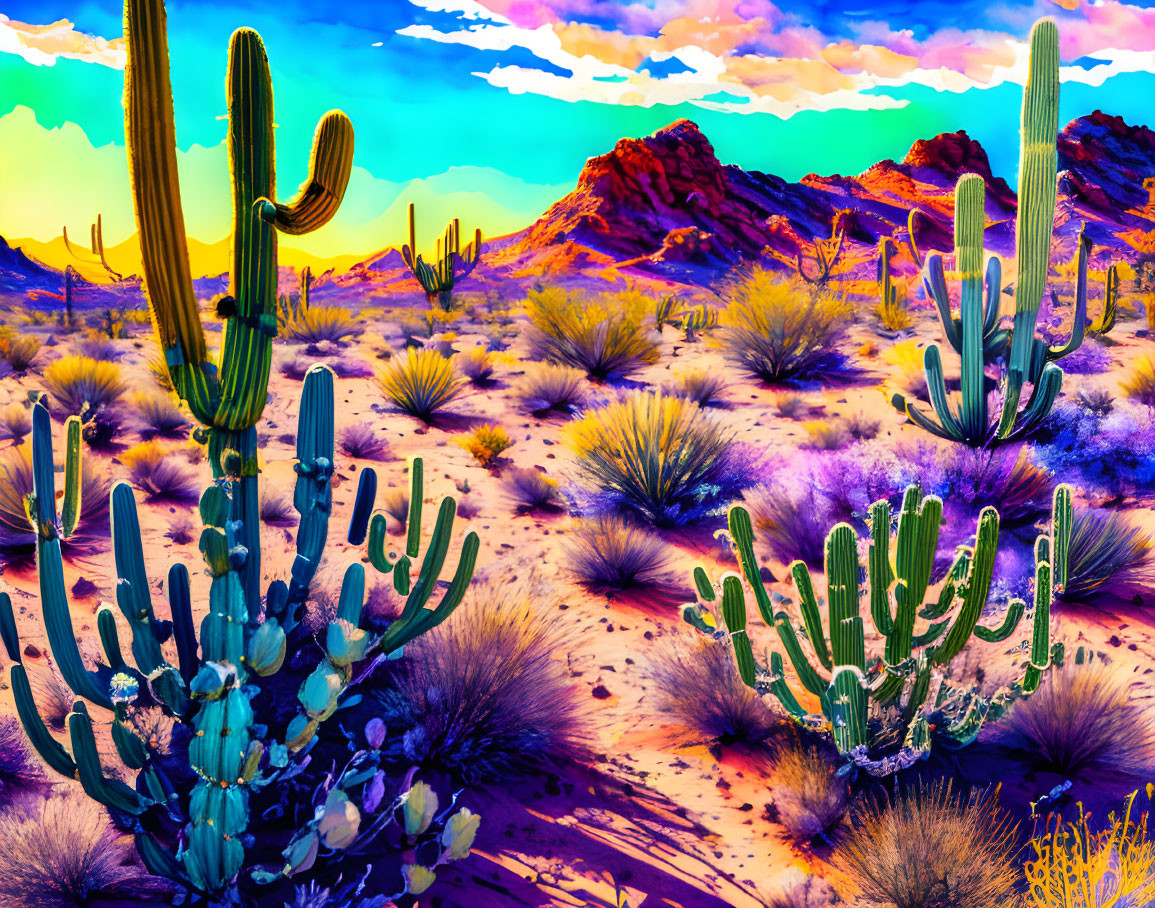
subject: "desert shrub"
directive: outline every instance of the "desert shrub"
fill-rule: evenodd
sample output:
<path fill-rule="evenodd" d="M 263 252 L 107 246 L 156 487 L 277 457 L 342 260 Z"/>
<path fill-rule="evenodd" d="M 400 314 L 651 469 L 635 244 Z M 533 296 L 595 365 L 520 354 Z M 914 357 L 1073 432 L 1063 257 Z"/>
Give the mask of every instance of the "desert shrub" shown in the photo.
<path fill-rule="evenodd" d="M 675 374 L 672 379 L 663 384 L 662 389 L 667 395 L 680 397 L 692 401 L 700 406 L 718 405 L 724 402 L 724 392 L 728 384 L 725 375 L 721 371 L 698 368 L 691 368 Z"/>
<path fill-rule="evenodd" d="M 1090 815 L 1079 804 L 1079 820 L 1064 824 L 1059 814 L 1048 816 L 1043 833 L 1028 842 L 1028 856 L 1024 868 L 1027 890 L 1024 908 L 1137 908 L 1151 905 L 1155 895 L 1155 841 L 1148 837 L 1148 812 L 1134 814 L 1135 793 L 1126 798 L 1123 814 L 1111 813 L 1104 828 L 1096 831 L 1091 828 Z"/>
<path fill-rule="evenodd" d="M 476 345 L 462 351 L 455 356 L 454 360 L 461 374 L 477 385 L 484 385 L 492 381 L 496 368 L 495 356 L 485 347 L 481 345 Z"/>
<path fill-rule="evenodd" d="M 1063 399 L 1056 403 L 1034 448 L 1040 464 L 1086 492 L 1111 499 L 1150 495 L 1155 488 L 1155 459 L 1150 456 L 1155 447 L 1155 409 L 1121 398 L 1108 412 Z"/>
<path fill-rule="evenodd" d="M 344 378 L 370 378 L 374 375 L 372 368 L 366 363 L 360 359 L 348 356 L 334 356 L 321 361 L 339 377 Z M 302 354 L 298 351 L 288 356 L 281 362 L 280 372 L 293 380 L 301 381 L 310 368 L 318 364 L 318 360 Z"/>
<path fill-rule="evenodd" d="M 906 330 L 913 326 L 914 320 L 903 292 L 900 299 L 893 301 L 883 299 L 874 305 L 872 310 L 878 319 L 880 324 L 885 330 L 893 332 Z"/>
<path fill-rule="evenodd" d="M 659 647 L 650 655 L 647 674 L 651 682 L 652 706 L 664 718 L 677 726 L 679 737 L 697 743 L 703 741 L 757 747 L 762 746 L 776 723 L 775 715 L 759 696 L 739 678 L 732 648 L 727 643 L 697 636 L 688 639 L 682 634 Z"/>
<path fill-rule="evenodd" d="M 66 732 L 66 722 L 68 715 L 72 712 L 75 696 L 51 661 L 47 659 L 43 662 L 32 662 L 25 664 L 30 688 L 41 715 L 48 727 L 56 732 Z"/>
<path fill-rule="evenodd" d="M 400 671 L 400 691 L 412 724 L 404 736 L 405 755 L 414 761 L 438 764 L 469 779 L 508 780 L 512 773 L 538 767 L 545 762 L 570 762 L 583 752 L 583 704 L 588 696 L 574 683 L 565 656 L 574 642 L 573 626 L 565 622 L 556 597 L 542 584 L 485 582 L 472 585 L 463 604 L 443 624 L 409 644 Z"/>
<path fill-rule="evenodd" d="M 537 511 L 561 511 L 566 508 L 558 483 L 549 477 L 541 470 L 533 468 L 514 468 L 505 473 L 502 480 L 502 488 L 506 496 L 510 499 L 518 513 L 525 513 Z"/>
<path fill-rule="evenodd" d="M 530 292 L 526 305 L 531 325 L 528 335 L 531 356 L 583 370 L 591 379 L 601 381 L 625 377 L 658 360 L 658 345 L 643 326 L 643 314 L 636 305 L 630 305 L 617 294 L 606 294 L 592 298 L 583 293 L 568 292 L 557 287 Z"/>
<path fill-rule="evenodd" d="M 773 404 L 776 414 L 785 419 L 798 420 L 811 413 L 814 408 L 806 396 L 797 392 L 783 392 L 775 396 Z"/>
<path fill-rule="evenodd" d="M 378 461 L 386 459 L 388 452 L 388 443 L 371 424 L 363 423 L 355 423 L 341 429 L 338 434 L 338 446 L 342 453 L 351 458 Z"/>
<path fill-rule="evenodd" d="M 401 485 L 384 488 L 381 493 L 380 504 L 382 511 L 392 518 L 392 531 L 398 533 L 404 531 L 408 518 L 410 493 L 408 485 Z"/>
<path fill-rule="evenodd" d="M 29 334 L 20 334 L 10 329 L 0 330 L 0 356 L 11 368 L 15 372 L 23 372 L 29 368 L 42 347 L 42 341 L 37 336 Z"/>
<path fill-rule="evenodd" d="M 107 814 L 97 803 L 83 796 L 54 797 L 26 810 L 10 810 L 0 813 L 0 901 L 10 908 L 78 908 L 100 897 L 113 898 L 165 891 L 134 862 L 133 848 L 109 825 Z"/>
<path fill-rule="evenodd" d="M 924 351 L 914 339 L 907 339 L 895 343 L 883 350 L 879 358 L 894 369 L 894 375 L 886 380 L 886 384 L 892 393 L 897 392 L 908 398 L 918 398 L 926 395 L 927 389 L 924 365 Z"/>
<path fill-rule="evenodd" d="M 111 338 L 96 331 L 90 330 L 86 335 L 73 341 L 71 345 L 71 351 L 76 355 L 96 360 L 110 362 L 119 360 L 123 351 Z"/>
<path fill-rule="evenodd" d="M 721 338 L 724 353 L 729 361 L 752 376 L 766 382 L 778 382 L 793 378 L 836 373 L 844 363 L 836 349 L 851 321 L 853 308 L 845 301 L 822 291 L 807 296 L 798 286 L 786 282 L 767 269 L 754 268 L 735 280 L 725 292 L 727 305 L 723 316 Z"/>
<path fill-rule="evenodd" d="M 813 743 L 793 739 L 776 747 L 774 751 L 774 766 L 770 778 L 770 788 L 778 819 L 792 839 L 802 845 L 820 837 L 824 838 L 842 821 L 849 804 L 848 784 L 838 773 L 838 766 L 825 751 Z"/>
<path fill-rule="evenodd" d="M 32 418 L 29 408 L 18 402 L 13 402 L 0 409 L 0 440 L 22 441 L 31 432 Z"/>
<path fill-rule="evenodd" d="M 1037 691 L 1029 698 L 1017 704 L 1001 725 L 1006 742 L 1028 753 L 1033 764 L 1068 775 L 1092 767 L 1131 773 L 1144 773 L 1155 764 L 1155 723 L 1146 707 L 1133 698 L 1132 683 L 1120 671 L 1097 660 L 1081 663 L 1070 659 L 1060 668 L 1049 672 Z"/>
<path fill-rule="evenodd" d="M 33 492 L 31 444 L 0 450 L 0 555 L 11 560 L 29 557 L 35 552 L 35 534 L 27 518 L 24 503 L 25 497 Z M 108 524 L 110 482 L 105 470 L 94 457 L 81 457 L 81 512 L 76 532 L 61 540 L 62 553 L 69 558 L 86 558 L 103 549 L 107 544 L 105 537 Z"/>
<path fill-rule="evenodd" d="M 584 371 L 568 366 L 552 363 L 535 363 L 528 367 L 515 392 L 523 407 L 534 414 L 545 414 L 549 412 L 569 412 L 585 404 L 587 396 Z"/>
<path fill-rule="evenodd" d="M 501 426 L 487 424 L 478 427 L 459 440 L 459 444 L 473 455 L 476 460 L 483 466 L 489 466 L 506 450 L 514 443 Z"/>
<path fill-rule="evenodd" d="M 857 410 L 842 418 L 842 422 L 851 438 L 858 441 L 866 441 L 876 438 L 881 427 L 881 421 L 870 416 L 862 410 Z"/>
<path fill-rule="evenodd" d="M 732 433 L 701 411 L 696 403 L 658 393 L 638 391 L 587 415 L 567 427 L 565 438 L 575 454 L 578 473 L 596 497 L 604 498 L 609 507 L 626 508 L 657 524 L 676 525 L 691 521 L 727 502 L 737 490 L 752 482 L 749 471 L 736 469 Z"/>
<path fill-rule="evenodd" d="M 1014 825 L 998 805 L 997 792 L 971 794 L 965 798 L 953 792 L 951 784 L 940 782 L 911 788 L 890 800 L 869 801 L 854 817 L 853 827 L 838 847 L 834 860 L 835 866 L 853 880 L 867 905 L 895 908 L 971 908 L 1006 904 L 1019 875 L 1012 861 Z"/>
<path fill-rule="evenodd" d="M 142 437 L 149 439 L 157 436 L 168 437 L 175 437 L 185 432 L 189 426 L 189 420 L 177 401 L 172 395 L 159 393 L 143 393 L 134 396 L 132 403 L 139 424 Z"/>
<path fill-rule="evenodd" d="M 802 425 L 807 434 L 807 437 L 802 446 L 819 450 L 838 450 L 844 447 L 850 440 L 850 431 L 842 420 L 819 419 L 807 421 Z"/>
<path fill-rule="evenodd" d="M 1135 400 L 1149 407 L 1155 407 L 1155 358 L 1148 354 L 1141 354 L 1133 360 L 1130 372 L 1120 384 L 1126 396 Z"/>
<path fill-rule="evenodd" d="M 435 350 L 411 350 L 403 356 L 391 360 L 380 372 L 377 379 L 380 389 L 401 410 L 424 421 L 429 421 L 437 413 L 461 395 L 465 383 L 456 373 L 451 362 Z"/>
<path fill-rule="evenodd" d="M 169 522 L 169 527 L 164 535 L 175 544 L 180 545 L 189 544 L 199 537 L 199 528 L 189 514 L 177 513 Z"/>
<path fill-rule="evenodd" d="M 49 365 L 44 371 L 43 378 L 45 390 L 62 411 L 70 415 L 79 415 L 86 421 L 96 416 L 99 412 L 120 399 L 126 388 L 120 369 L 115 363 L 99 361 L 79 356 L 65 356 Z"/>
<path fill-rule="evenodd" d="M 767 908 L 831 908 L 842 903 L 836 892 L 828 883 L 816 876 L 796 870 L 788 873 L 787 878 L 768 899 Z"/>
<path fill-rule="evenodd" d="M 799 483 L 777 483 L 757 487 L 744 493 L 743 504 L 749 513 L 755 532 L 756 543 L 767 550 L 772 557 L 785 564 L 800 559 L 813 568 L 819 568 L 823 565 L 826 535 L 838 519 L 830 520 L 836 510 L 829 501 L 823 500 L 820 491 L 804 481 Z"/>
<path fill-rule="evenodd" d="M 1058 598 L 1069 600 L 1089 600 L 1106 591 L 1108 582 L 1116 593 L 1129 589 L 1149 587 L 1155 583 L 1155 566 L 1150 535 L 1140 527 L 1133 525 L 1124 514 L 1104 509 L 1076 509 L 1070 543 L 1068 583 L 1058 594 Z"/>
<path fill-rule="evenodd" d="M 26 736 L 19 722 L 13 718 L 2 718 L 0 722 L 0 805 L 8 806 L 44 786 L 45 778 L 38 759 L 30 751 Z"/>
<path fill-rule="evenodd" d="M 635 588 L 660 585 L 668 559 L 665 544 L 645 530 L 612 515 L 602 515 L 582 522 L 571 533 L 567 549 L 569 568 L 580 582 L 595 590 L 618 591 Z"/>
<path fill-rule="evenodd" d="M 325 343 L 339 344 L 359 334 L 361 330 L 359 322 L 347 308 L 330 306 L 310 306 L 294 313 L 294 317 L 283 322 L 280 332 L 281 336 L 293 341 L 312 344 Z"/>
<path fill-rule="evenodd" d="M 120 455 L 120 461 L 128 469 L 131 481 L 136 487 L 154 501 L 194 501 L 200 496 L 201 484 L 196 472 L 187 461 L 173 456 L 173 452 L 154 441 L 147 441 L 129 448 Z"/>
<path fill-rule="evenodd" d="M 272 526 L 291 526 L 297 524 L 299 516 L 293 502 L 292 496 L 281 490 L 273 488 L 266 484 L 261 486 L 259 490 L 259 511 L 261 521 Z"/>

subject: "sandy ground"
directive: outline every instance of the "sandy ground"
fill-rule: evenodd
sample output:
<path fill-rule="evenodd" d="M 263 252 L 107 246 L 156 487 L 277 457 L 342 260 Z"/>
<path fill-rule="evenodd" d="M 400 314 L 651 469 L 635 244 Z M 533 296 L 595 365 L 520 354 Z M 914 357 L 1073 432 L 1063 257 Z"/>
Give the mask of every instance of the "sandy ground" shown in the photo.
<path fill-rule="evenodd" d="M 499 485 L 501 470 L 511 464 L 540 468 L 565 482 L 571 467 L 560 438 L 565 419 L 534 419 L 518 409 L 508 394 L 525 365 L 518 341 L 490 387 L 473 389 L 431 428 L 392 410 L 370 378 L 338 378 L 337 427 L 369 422 L 389 438 L 390 458 L 373 465 L 383 486 L 404 483 L 405 458 L 418 454 L 426 458 L 427 498 L 434 501 L 467 485 L 471 518 L 458 524 L 480 533 L 479 574 L 506 578 L 535 572 L 556 579 L 564 594 L 565 618 L 578 630 L 576 651 L 566 654 L 578 682 L 590 691 L 593 763 L 490 789 L 475 796 L 485 822 L 473 859 L 442 873 L 432 906 L 611 906 L 618 885 L 632 907 L 657 905 L 743 908 L 762 905 L 791 867 L 824 872 L 822 855 L 796 850 L 767 816 L 766 759 L 707 746 L 675 747 L 654 708 L 645 668 L 648 654 L 667 635 L 695 633 L 680 622 L 679 604 L 692 598 L 688 572 L 702 562 L 717 575 L 729 556 L 706 532 L 676 531 L 663 534 L 672 547 L 670 594 L 609 599 L 571 583 L 563 547 L 571 517 L 515 516 Z M 1120 604 L 1058 608 L 1057 635 L 1074 643 L 1084 642 L 1146 676 L 1155 653 L 1150 610 Z M 777 416 L 773 405 L 783 390 L 763 387 L 730 372 L 729 406 L 712 410 L 715 417 L 769 456 L 794 451 L 806 434 L 800 422 Z M 861 375 L 845 387 L 801 389 L 816 414 L 871 413 L 894 440 L 922 434 L 888 406 L 882 386 L 896 374 L 881 355 L 865 355 Z M 292 494 L 293 434 L 300 383 L 282 374 L 278 366 L 304 348 L 278 341 L 263 432 L 266 480 L 279 493 Z M 147 564 L 156 588 L 171 562 L 180 558 L 192 567 L 195 604 L 207 598 L 195 542 L 178 546 L 164 535 L 177 515 L 193 506 L 148 503 L 138 494 Z M 685 344 L 676 329 L 666 328 L 660 362 L 633 376 L 632 385 L 658 385 L 672 372 L 690 367 L 724 368 L 712 343 Z M 68 587 L 83 577 L 96 586 L 94 594 L 73 597 L 73 618 L 79 635 L 95 637 L 95 613 L 101 602 L 113 602 L 110 552 L 90 562 L 66 565 Z M 327 562 L 340 567 L 356 556 L 343 541 L 359 471 L 370 464 L 339 457 Z M 38 615 L 35 572 L 8 568 L 0 582 L 14 597 L 23 643 L 43 652 L 46 646 Z M 496 469 L 484 469 L 456 442 L 455 436 L 484 421 L 501 424 L 515 441 Z M 377 367 L 382 349 L 400 350 L 395 313 L 368 323 L 360 339 L 338 353 Z M 153 384 L 144 362 L 152 347 L 145 329 L 136 326 L 135 337 L 117 342 L 124 370 L 135 390 Z M 1135 336 L 1144 323 L 1133 318 L 1116 326 L 1112 373 L 1093 378 L 1098 384 L 1112 385 L 1133 355 L 1152 342 Z M 284 574 L 291 556 L 291 529 L 265 527 L 264 562 L 271 577 Z M 51 356 L 69 347 L 64 338 L 56 348 L 45 348 L 31 373 L 0 380 L 0 405 L 24 398 Z M 1004 800 L 1021 806 L 1054 783 L 1047 778 L 1009 777 Z M 849 351 L 871 345 L 881 352 L 892 343 L 864 312 L 847 345 Z M 941 330 L 931 309 L 916 311 L 915 340 L 938 340 Z M 481 339 L 467 324 L 457 323 L 457 349 Z M 111 475 L 125 474 L 113 452 L 96 455 Z M 1155 532 L 1153 513 L 1136 508 L 1133 516 Z M 4 683 L 0 710 L 12 713 L 11 695 Z M 1088 378 L 1076 376 L 1067 391 Z"/>

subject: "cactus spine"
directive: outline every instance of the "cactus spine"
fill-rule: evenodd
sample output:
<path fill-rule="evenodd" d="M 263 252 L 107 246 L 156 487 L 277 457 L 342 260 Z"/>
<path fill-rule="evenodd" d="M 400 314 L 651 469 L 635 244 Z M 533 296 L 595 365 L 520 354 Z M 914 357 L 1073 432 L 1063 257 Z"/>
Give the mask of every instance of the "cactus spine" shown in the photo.
<path fill-rule="evenodd" d="M 455 219 L 447 226 L 443 239 L 437 241 L 436 254 L 436 265 L 427 264 L 416 251 L 415 206 L 410 202 L 408 210 L 409 243 L 402 247 L 402 259 L 423 288 L 429 302 L 436 299 L 444 310 L 448 311 L 452 304 L 452 292 L 457 280 L 467 277 L 474 270 L 481 258 L 482 238 L 480 229 L 475 229 L 474 241 L 461 250 L 459 220 Z"/>
<path fill-rule="evenodd" d="M 1050 531 L 1036 542 L 1036 583 L 1029 656 L 1020 684 L 984 699 L 976 690 L 956 691 L 944 685 L 944 671 L 973 635 L 986 643 L 1006 640 L 1013 634 L 1026 610 L 1022 600 L 1012 600 L 999 627 L 988 628 L 978 625 L 990 588 L 998 540 L 999 514 L 988 506 L 979 516 L 974 546 L 960 549 L 936 600 L 926 603 L 942 514 L 942 501 L 911 485 L 905 492 L 892 552 L 890 504 L 883 499 L 870 508 L 871 537 L 866 560 L 867 589 L 861 590 L 857 533 L 847 524 L 836 525 L 827 536 L 825 554 L 828 617 L 825 628 L 809 570 L 801 560 L 789 568 L 798 593 L 802 635 L 788 612 L 773 608 L 791 601 L 766 589 L 753 549 L 754 536 L 749 514 L 737 505 L 729 513 L 730 540 L 763 622 L 777 631 L 782 651 L 771 651 L 769 666 L 758 666 L 746 629 L 746 606 L 741 579 L 732 573 L 722 579 L 721 621 L 732 640 L 741 680 L 761 694 L 773 694 L 798 724 L 830 733 L 840 753 L 855 765 L 880 776 L 913 764 L 931 750 L 931 728 L 953 747 L 972 742 L 984 721 L 998 718 L 1015 698 L 1034 692 L 1051 662 L 1062 660 L 1062 646 L 1050 644 L 1050 609 L 1055 587 L 1065 584 L 1072 512 L 1070 488 L 1062 485 L 1056 490 Z M 867 721 L 869 700 L 898 711 L 901 748 L 880 756 Z M 821 715 L 808 714 L 785 681 L 783 651 L 800 684 L 821 703 Z M 860 598 L 868 601 L 871 622 L 884 643 L 881 660 L 868 660 Z M 701 599 L 708 603 L 717 598 L 705 570 L 697 568 L 694 579 Z M 685 608 L 685 619 L 702 630 L 713 631 L 700 603 Z M 925 629 L 915 633 L 918 618 L 926 620 Z M 809 641 L 812 657 L 803 650 L 802 639 Z"/>

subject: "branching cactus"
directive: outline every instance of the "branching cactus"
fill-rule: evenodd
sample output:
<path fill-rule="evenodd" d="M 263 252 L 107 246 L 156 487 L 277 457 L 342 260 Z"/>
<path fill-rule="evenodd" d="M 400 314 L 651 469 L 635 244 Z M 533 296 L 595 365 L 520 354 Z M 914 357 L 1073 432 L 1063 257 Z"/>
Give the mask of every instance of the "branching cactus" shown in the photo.
<path fill-rule="evenodd" d="M 443 239 L 437 241 L 436 256 L 436 265 L 426 263 L 416 251 L 415 207 L 411 202 L 408 208 L 409 243 L 403 246 L 402 253 L 403 260 L 421 286 L 430 302 L 436 299 L 444 310 L 451 308 L 452 292 L 457 280 L 467 277 L 474 270 L 481 258 L 482 238 L 480 228 L 475 230 L 474 240 L 463 249 L 460 245 L 460 225 L 458 219 L 454 219 L 447 227 Z"/>
<path fill-rule="evenodd" d="M 62 227 L 62 236 L 66 251 L 76 259 L 87 264 L 99 264 L 114 281 L 119 282 L 123 280 L 122 276 L 111 267 L 106 258 L 103 241 L 102 218 L 98 212 L 96 221 L 90 225 L 90 247 L 92 255 L 96 257 L 96 263 L 91 262 L 80 255 L 69 239 L 67 226 Z"/>
<path fill-rule="evenodd" d="M 816 269 L 813 274 L 808 274 L 803 264 L 802 252 L 799 250 L 796 257 L 796 265 L 799 276 L 808 283 L 821 287 L 827 284 L 842 253 L 845 237 L 845 226 L 840 223 L 846 211 L 840 211 L 835 214 L 832 222 L 830 239 L 822 240 L 815 238 L 813 244 Z"/>
<path fill-rule="evenodd" d="M 1086 330 L 1087 259 L 1090 245 L 1082 231 L 1078 243 L 1076 303 L 1071 337 L 1064 345 L 1051 346 L 1035 336 L 1037 317 L 1049 268 L 1056 196 L 1057 136 L 1059 76 L 1058 30 L 1053 20 L 1042 19 L 1032 29 L 1028 80 L 1023 95 L 1016 248 L 1017 272 L 1013 328 L 1000 328 L 1001 266 L 996 256 L 987 261 L 985 301 L 982 283 L 985 216 L 985 184 L 979 175 L 965 174 L 956 185 L 955 212 L 956 269 L 961 281 L 960 318 L 952 315 L 941 257 L 935 254 L 927 256 L 925 287 L 938 309 L 948 341 L 962 359 L 961 398 L 957 414 L 952 409 L 944 380 L 942 361 L 938 345 L 929 345 L 924 356 L 928 389 L 937 420 L 923 413 L 916 405 L 897 397 L 895 401 L 917 425 L 938 436 L 976 446 L 1004 443 L 1030 432 L 1047 416 L 1061 388 L 1063 372 L 1053 363 L 1080 347 Z M 1003 410 L 993 425 L 988 415 L 986 366 L 1003 356 L 1007 363 L 1000 383 Z M 1032 387 L 1023 409 L 1020 403 L 1026 383 Z"/>
<path fill-rule="evenodd" d="M 1113 329 L 1117 318 L 1119 294 L 1119 270 L 1117 264 L 1111 264 L 1107 269 L 1104 280 L 1104 294 L 1103 311 L 1097 319 L 1087 327 L 1087 332 L 1104 338 Z"/>
<path fill-rule="evenodd" d="M 50 418 L 42 403 L 35 407 L 33 434 L 34 490 L 26 509 L 36 531 L 43 616 L 52 654 L 63 677 L 79 698 L 68 721 L 72 751 L 55 740 L 39 717 L 24 668 L 14 615 L 7 595 L 0 595 L 0 632 L 7 651 L 18 714 L 34 746 L 52 769 L 79 779 L 86 793 L 121 817 L 136 834 L 138 849 L 149 870 L 216 897 L 250 883 L 269 883 L 311 868 L 319 841 L 335 852 L 369 844 L 358 831 L 377 833 L 390 822 L 388 812 L 363 828 L 353 798 L 366 805 L 366 787 L 380 772 L 382 740 L 367 740 L 344 773 L 319 782 L 313 775 L 300 822 L 282 842 L 269 829 L 250 830 L 254 800 L 283 798 L 282 788 L 318 756 L 320 726 L 339 710 L 355 707 L 361 698 L 354 691 L 385 659 L 397 657 L 406 643 L 440 623 L 458 606 L 471 580 L 479 543 L 476 533 L 465 537 L 455 574 L 435 606 L 430 608 L 447 557 L 457 505 L 450 497 L 442 502 L 427 550 L 422 555 L 423 466 L 414 460 L 405 553 L 386 552 L 384 514 L 372 515 L 368 559 L 406 599 L 402 615 L 379 633 L 361 619 L 366 584 L 363 564 L 352 563 L 345 574 L 336 615 L 316 640 L 299 619 L 328 534 L 333 460 L 333 375 L 321 365 L 306 374 L 298 432 L 295 504 L 301 515 L 296 554 L 288 581 L 273 581 L 262 605 L 245 598 L 238 570 L 249 556 L 238 543 L 241 513 L 232 478 L 216 482 L 201 497 L 201 550 L 211 578 L 208 609 L 198 629 L 194 623 L 187 568 L 178 563 L 168 571 L 167 592 L 171 620 L 159 618 L 154 609 L 134 497 L 130 486 L 119 482 L 110 493 L 118 606 L 131 631 L 131 664 L 123 656 L 112 611 L 103 608 L 96 619 L 106 661 L 89 670 L 80 654 L 70 615 L 60 555 L 60 539 L 73 530 L 80 514 L 80 421 L 68 421 L 64 508 L 56 515 Z M 138 773 L 135 788 L 105 774 L 99 760 L 92 719 L 84 702 L 112 713 L 112 738 L 123 766 Z M 143 736 L 129 720 L 130 711 L 160 708 L 177 724 L 170 741 L 158 742 Z M 353 523 L 368 521 L 376 478 L 362 485 Z M 282 855 L 272 867 L 247 860 L 248 840 L 258 856 Z M 338 837 L 328 829 L 336 810 L 349 835 Z"/>
<path fill-rule="evenodd" d="M 973 637 L 988 643 L 1009 640 L 1026 612 L 1025 602 L 1012 599 L 1000 625 L 990 628 L 977 624 L 985 608 L 993 574 L 999 529 L 999 514 L 988 506 L 979 517 L 973 546 L 961 547 L 935 598 L 928 597 L 942 514 L 942 502 L 911 485 L 905 492 L 893 546 L 890 505 L 885 499 L 871 506 L 864 586 L 858 534 L 847 524 L 836 525 L 826 538 L 825 557 L 827 619 L 824 626 L 811 574 L 802 561 L 790 565 L 803 625 L 796 628 L 790 600 L 766 589 L 754 552 L 754 535 L 748 511 L 736 505 L 729 511 L 729 536 L 743 573 L 723 576 L 720 597 L 702 567 L 693 574 L 701 602 L 685 607 L 685 619 L 703 631 L 731 637 L 741 679 L 761 695 L 773 694 L 793 719 L 805 727 L 829 734 L 850 765 L 881 776 L 906 768 L 929 753 L 933 738 L 955 748 L 973 741 L 984 721 L 997 719 L 1016 698 L 1034 692 L 1047 668 L 1063 658 L 1061 645 L 1050 643 L 1050 611 L 1054 590 L 1067 582 L 1067 552 L 1073 519 L 1070 487 L 1057 488 L 1050 528 L 1035 544 L 1036 565 L 1031 637 L 1019 647 L 1030 654 L 1020 682 L 988 696 L 973 686 L 958 689 L 949 683 L 950 664 Z M 781 648 L 770 651 L 769 665 L 757 664 L 748 634 L 744 578 L 764 623 L 777 631 Z M 881 652 L 868 656 L 862 599 L 882 646 Z M 819 710 L 808 709 L 787 683 L 783 652 L 810 702 Z M 724 631 L 718 629 L 709 607 L 719 603 Z"/>
<path fill-rule="evenodd" d="M 125 128 L 135 212 L 141 242 L 144 281 L 154 328 L 174 387 L 201 426 L 215 477 L 238 473 L 244 517 L 241 544 L 252 554 L 259 553 L 259 510 L 255 482 L 257 463 L 255 426 L 266 404 L 273 338 L 277 335 L 277 231 L 298 236 L 320 228 L 335 215 L 347 187 L 353 156 L 353 128 L 345 114 L 334 110 L 324 116 L 315 131 L 308 177 L 296 198 L 285 205 L 275 202 L 272 82 L 261 36 L 251 29 L 238 29 L 230 40 L 227 77 L 228 141 L 234 209 L 229 303 L 219 363 L 210 362 L 195 295 L 180 196 L 164 5 L 162 0 L 126 0 Z M 246 597 L 255 602 L 260 596 L 259 558 L 251 558 L 241 577 Z"/>

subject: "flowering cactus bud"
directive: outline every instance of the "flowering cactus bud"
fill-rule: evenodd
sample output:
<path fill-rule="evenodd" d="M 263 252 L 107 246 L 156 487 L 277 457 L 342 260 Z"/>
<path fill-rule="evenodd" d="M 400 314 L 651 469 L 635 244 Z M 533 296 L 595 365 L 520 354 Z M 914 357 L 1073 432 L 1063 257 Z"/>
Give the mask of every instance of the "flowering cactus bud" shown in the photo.
<path fill-rule="evenodd" d="M 406 883 L 406 892 L 411 895 L 420 895 L 430 887 L 436 880 L 436 873 L 422 866 L 414 864 L 407 864 L 402 868 Z"/>
<path fill-rule="evenodd" d="M 280 670 L 286 653 L 286 636 L 276 619 L 269 619 L 260 626 L 250 639 L 246 659 L 249 668 L 261 676 L 268 676 Z"/>
<path fill-rule="evenodd" d="M 341 850 L 350 846 L 356 838 L 359 829 L 361 817 L 360 812 L 341 789 L 333 789 L 328 795 L 319 824 L 318 829 L 324 843 L 329 848 Z"/>
<path fill-rule="evenodd" d="M 436 793 L 430 786 L 423 782 L 415 782 L 406 794 L 404 809 L 406 833 L 411 836 L 418 835 L 424 832 L 429 826 L 438 808 L 438 798 Z"/>
<path fill-rule="evenodd" d="M 111 699 L 114 704 L 128 704 L 134 701 L 139 691 L 139 684 L 133 677 L 123 672 L 118 672 L 111 677 L 109 686 Z"/>
<path fill-rule="evenodd" d="M 374 749 L 379 749 L 382 745 L 385 739 L 386 729 L 385 723 L 379 718 L 373 718 L 365 725 L 365 736 L 370 747 Z"/>
<path fill-rule="evenodd" d="M 467 808 L 461 808 L 449 820 L 442 834 L 441 841 L 445 850 L 442 855 L 442 860 L 460 860 L 469 854 L 480 824 L 480 816 L 472 812 Z"/>
<path fill-rule="evenodd" d="M 364 630 L 352 625 L 348 620 L 338 619 L 329 624 L 326 634 L 326 650 L 331 661 L 338 666 L 350 665 L 363 659 L 370 645 L 374 642 L 372 637 Z"/>

